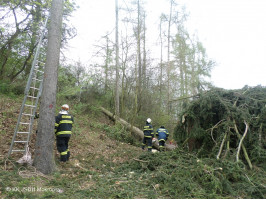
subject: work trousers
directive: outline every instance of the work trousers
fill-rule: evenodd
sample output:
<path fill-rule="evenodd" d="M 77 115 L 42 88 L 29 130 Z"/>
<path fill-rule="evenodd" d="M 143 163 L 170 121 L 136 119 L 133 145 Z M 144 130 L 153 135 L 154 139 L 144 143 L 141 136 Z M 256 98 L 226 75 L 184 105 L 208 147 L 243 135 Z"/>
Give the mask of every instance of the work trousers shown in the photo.
<path fill-rule="evenodd" d="M 58 137 L 57 135 L 56 139 L 56 143 L 57 149 L 60 154 L 60 161 L 64 162 L 68 161 L 70 156 L 70 152 L 68 148 L 68 144 L 70 137 Z"/>
<path fill-rule="evenodd" d="M 148 151 L 152 151 L 152 138 L 150 137 L 146 137 L 144 136 L 143 140 L 142 149 L 145 149 L 146 143 L 148 147 Z"/>
<path fill-rule="evenodd" d="M 165 149 L 165 141 L 166 140 L 163 139 L 159 140 L 159 147 L 160 151 L 164 151 Z"/>

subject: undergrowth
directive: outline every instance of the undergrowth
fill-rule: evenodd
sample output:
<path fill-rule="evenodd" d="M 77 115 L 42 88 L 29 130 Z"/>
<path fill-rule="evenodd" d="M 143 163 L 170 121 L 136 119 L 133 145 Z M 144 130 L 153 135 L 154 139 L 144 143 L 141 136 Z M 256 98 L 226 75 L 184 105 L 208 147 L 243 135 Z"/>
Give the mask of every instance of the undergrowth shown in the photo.
<path fill-rule="evenodd" d="M 256 172 L 245 169 L 244 164 L 227 161 L 219 161 L 207 158 L 199 159 L 194 155 L 177 149 L 171 152 L 161 152 L 157 154 L 153 154 L 145 153 L 140 156 L 138 160 L 135 160 L 119 168 L 118 171 L 132 171 L 138 175 L 140 179 L 143 179 L 143 174 L 145 174 L 146 180 L 146 187 L 154 193 L 156 194 L 156 198 L 265 198 L 266 191 L 265 184 L 265 172 L 258 169 Z M 261 176 L 255 176 L 256 173 L 261 174 Z M 152 199 L 152 196 L 147 197 Z"/>
<path fill-rule="evenodd" d="M 90 170 L 88 165 L 84 171 L 78 168 L 74 168 L 70 171 L 66 171 L 62 170 L 56 173 L 49 179 L 44 179 L 39 177 L 27 178 L 21 178 L 17 172 L 1 172 L 1 186 L 6 198 L 91 198 L 95 199 L 120 198 L 124 199 L 141 198 L 166 198 L 170 199 L 191 198 L 210 198 L 214 199 L 237 198 L 261 199 L 265 198 L 266 191 L 265 186 L 265 172 L 258 169 L 252 171 L 245 169 L 244 164 L 227 161 L 218 161 L 211 159 L 199 159 L 194 155 L 177 149 L 171 152 L 162 152 L 153 154 L 148 152 L 144 152 L 137 158 L 133 158 L 129 161 L 121 165 L 117 165 L 113 163 L 106 163 L 102 158 L 97 166 L 95 166 L 97 170 Z M 55 190 L 42 192 L 16 191 L 8 192 L 4 190 L 8 187 L 20 189 L 34 187 L 38 186 L 45 188 L 52 188 Z"/>
<path fill-rule="evenodd" d="M 252 170 L 247 169 L 246 165 L 241 162 L 235 162 L 229 159 L 199 158 L 196 153 L 190 153 L 180 148 L 171 151 L 152 153 L 146 151 L 142 151 L 139 143 L 134 141 L 129 133 L 119 124 L 115 125 L 107 121 L 103 117 L 98 111 L 96 107 L 84 105 L 75 105 L 73 112 L 80 114 L 75 123 L 75 134 L 70 141 L 70 148 L 73 153 L 70 162 L 65 165 L 61 165 L 56 159 L 58 169 L 55 173 L 48 176 L 43 176 L 35 172 L 34 168 L 20 165 L 13 160 L 7 160 L 0 156 L 0 198 L 21 199 L 25 198 L 32 199 L 42 198 L 59 199 L 63 198 L 66 199 L 119 199 L 117 198 L 126 199 L 178 199 L 187 198 L 200 199 L 204 198 L 221 199 L 234 199 L 238 198 L 249 199 L 262 199 L 266 197 L 266 173 L 264 169 L 255 166 Z M 90 112 L 82 112 L 85 109 Z M 13 133 L 13 126 L 10 132 Z"/>

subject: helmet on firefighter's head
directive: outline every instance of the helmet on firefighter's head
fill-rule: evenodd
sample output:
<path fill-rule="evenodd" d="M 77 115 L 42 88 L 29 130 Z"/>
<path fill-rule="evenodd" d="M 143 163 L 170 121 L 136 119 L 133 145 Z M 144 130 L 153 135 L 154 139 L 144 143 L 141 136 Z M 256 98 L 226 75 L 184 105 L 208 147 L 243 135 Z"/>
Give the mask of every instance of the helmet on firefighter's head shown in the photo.
<path fill-rule="evenodd" d="M 62 110 L 64 110 L 68 111 L 69 110 L 69 106 L 66 104 L 65 104 L 61 106 Z"/>
<path fill-rule="evenodd" d="M 58 113 L 63 114 L 68 114 L 69 108 L 70 107 L 66 104 L 65 104 L 61 106 L 61 111 Z"/>
<path fill-rule="evenodd" d="M 151 123 L 152 120 L 149 118 L 146 120 L 148 123 Z"/>

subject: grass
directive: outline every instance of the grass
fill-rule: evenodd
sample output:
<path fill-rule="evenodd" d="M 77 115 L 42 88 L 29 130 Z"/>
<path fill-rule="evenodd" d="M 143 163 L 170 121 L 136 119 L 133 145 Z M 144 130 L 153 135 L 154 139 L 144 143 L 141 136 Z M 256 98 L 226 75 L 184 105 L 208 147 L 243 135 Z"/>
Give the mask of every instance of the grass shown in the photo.
<path fill-rule="evenodd" d="M 71 160 L 65 165 L 61 165 L 58 160 L 58 153 L 56 156 L 57 171 L 53 174 L 44 176 L 35 171 L 33 167 L 22 166 L 16 163 L 17 156 L 8 161 L 4 158 L 5 154 L 1 154 L 0 161 L 0 198 L 21 198 L 34 199 L 39 198 L 62 199 L 87 199 L 91 198 L 96 199 L 135 199 L 151 199 L 206 198 L 221 199 L 234 198 L 265 198 L 266 172 L 261 168 L 256 168 L 253 170 L 247 170 L 241 163 L 237 163 L 207 158 L 198 159 L 196 155 L 179 149 L 169 152 L 162 152 L 153 154 L 146 151 L 142 151 L 138 142 L 130 143 L 128 134 L 121 126 L 115 126 L 106 118 L 100 114 L 93 114 L 93 118 L 85 113 L 75 118 L 74 133 L 70 140 Z M 10 125 L 16 122 L 15 113 L 19 109 L 21 101 L 11 100 L 5 96 L 0 96 L 4 98 L 1 102 L 2 109 L 8 101 L 10 106 L 1 119 L 1 125 L 6 131 L 0 133 L 1 151 L 5 153 L 11 138 L 6 135 L 13 135 L 14 127 Z"/>

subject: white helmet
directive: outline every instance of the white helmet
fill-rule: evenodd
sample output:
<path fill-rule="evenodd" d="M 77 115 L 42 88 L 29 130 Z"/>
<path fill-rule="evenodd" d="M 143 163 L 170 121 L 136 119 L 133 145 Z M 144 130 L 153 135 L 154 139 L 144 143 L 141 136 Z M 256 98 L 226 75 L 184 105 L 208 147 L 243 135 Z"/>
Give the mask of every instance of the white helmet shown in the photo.
<path fill-rule="evenodd" d="M 152 120 L 149 118 L 146 120 L 148 123 L 151 123 Z"/>
<path fill-rule="evenodd" d="M 61 106 L 62 110 L 64 110 L 68 111 L 69 110 L 69 106 L 66 104 L 65 104 Z"/>
<path fill-rule="evenodd" d="M 66 104 L 65 104 L 61 106 L 62 110 L 58 113 L 61 114 L 68 114 L 69 106 Z"/>

